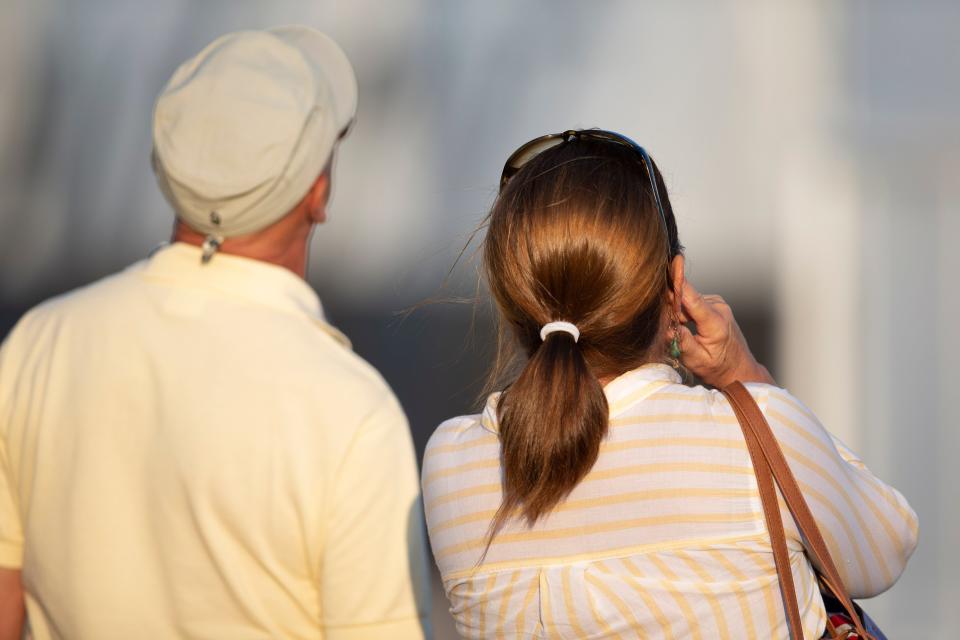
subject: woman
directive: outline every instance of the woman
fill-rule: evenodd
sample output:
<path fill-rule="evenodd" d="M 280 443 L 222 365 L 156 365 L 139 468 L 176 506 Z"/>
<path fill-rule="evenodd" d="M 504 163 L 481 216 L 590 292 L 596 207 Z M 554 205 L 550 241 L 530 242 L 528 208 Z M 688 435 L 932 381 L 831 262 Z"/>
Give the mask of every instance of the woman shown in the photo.
<path fill-rule="evenodd" d="M 851 595 L 868 598 L 890 587 L 901 573 L 916 543 L 917 520 L 903 496 L 876 478 L 752 357 L 729 309 L 718 296 L 701 296 L 684 277 L 684 259 L 674 216 L 659 172 L 642 148 L 619 134 L 587 129 L 546 136 L 521 147 L 506 163 L 499 196 L 490 214 L 483 255 L 486 278 L 502 320 L 501 356 L 519 350 L 518 374 L 502 393 L 491 394 L 481 414 L 449 419 L 432 435 L 424 458 L 423 487 L 429 535 L 459 633 L 465 637 L 632 638 L 787 638 L 776 572 L 750 462 L 739 425 L 723 395 L 707 386 L 685 387 L 676 369 L 683 366 L 714 388 L 744 380 L 769 420 L 816 516 Z M 819 638 L 825 626 L 823 605 L 798 532 L 784 516 L 806 638 Z"/>

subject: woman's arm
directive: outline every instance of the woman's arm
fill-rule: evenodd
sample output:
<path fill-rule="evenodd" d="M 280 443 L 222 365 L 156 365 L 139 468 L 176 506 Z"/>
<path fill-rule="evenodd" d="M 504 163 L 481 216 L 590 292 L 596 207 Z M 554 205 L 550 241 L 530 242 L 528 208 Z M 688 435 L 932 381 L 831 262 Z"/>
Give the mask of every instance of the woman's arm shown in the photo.
<path fill-rule="evenodd" d="M 889 588 L 901 574 L 916 545 L 918 528 L 916 515 L 902 495 L 875 477 L 853 453 L 831 436 L 808 408 L 784 390 L 778 388 L 767 370 L 753 357 L 728 305 L 718 296 L 702 295 L 685 280 L 682 298 L 683 319 L 695 322 L 697 334 L 681 328 L 682 359 L 685 366 L 708 384 L 721 388 L 734 381 L 763 383 L 770 386 L 751 386 L 750 390 L 760 403 L 823 534 L 841 577 L 853 597 L 871 597 Z M 785 510 L 784 521 L 793 538 L 800 539 L 791 516 Z"/>
<path fill-rule="evenodd" d="M 852 597 L 872 597 L 891 587 L 902 573 L 917 543 L 918 527 L 916 515 L 902 495 L 872 474 L 854 453 L 833 437 L 820 423 L 813 413 L 784 389 L 751 385 L 751 390 L 759 401 L 819 526 L 839 572 Z M 788 512 L 784 511 L 784 518 L 796 539 L 800 539 Z"/>

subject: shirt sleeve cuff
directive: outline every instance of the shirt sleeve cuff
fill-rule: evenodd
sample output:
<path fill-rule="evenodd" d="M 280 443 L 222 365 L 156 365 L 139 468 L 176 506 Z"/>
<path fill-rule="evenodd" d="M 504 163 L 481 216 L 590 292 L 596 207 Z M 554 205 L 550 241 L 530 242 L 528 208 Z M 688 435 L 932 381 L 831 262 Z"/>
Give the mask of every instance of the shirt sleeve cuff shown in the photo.
<path fill-rule="evenodd" d="M 350 625 L 346 626 L 328 626 L 323 629 L 326 640 L 380 640 L 387 637 L 393 640 L 422 640 L 432 637 L 429 620 L 425 618 L 410 618 L 401 620 L 378 623 Z"/>
<path fill-rule="evenodd" d="M 21 545 L 7 541 L 0 541 L 0 567 L 18 569 L 22 567 L 23 549 Z"/>

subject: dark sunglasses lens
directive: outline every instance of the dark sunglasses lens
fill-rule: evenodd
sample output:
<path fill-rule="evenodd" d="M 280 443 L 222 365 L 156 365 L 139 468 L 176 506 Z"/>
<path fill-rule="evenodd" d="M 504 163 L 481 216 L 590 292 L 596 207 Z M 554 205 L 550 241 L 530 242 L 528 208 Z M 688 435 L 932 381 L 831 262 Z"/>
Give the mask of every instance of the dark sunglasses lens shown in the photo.
<path fill-rule="evenodd" d="M 615 132 L 598 129 L 586 129 L 588 130 L 571 131 L 560 134 L 550 134 L 533 140 L 525 144 L 518 149 L 508 158 L 502 173 L 500 185 L 501 189 L 526 163 L 539 154 L 570 139 L 574 134 L 576 138 L 587 140 L 594 140 L 617 144 L 633 148 L 643 157 L 645 167 L 653 183 L 653 176 L 650 170 L 650 161 L 644 149 L 629 138 Z"/>
<path fill-rule="evenodd" d="M 551 148 L 560 144 L 564 141 L 561 135 L 550 135 L 533 140 L 523 145 L 509 157 L 504 167 L 501 182 L 501 187 L 521 168 L 534 157 L 543 152 Z"/>
<path fill-rule="evenodd" d="M 618 144 L 640 150 L 643 148 L 627 137 L 614 132 L 603 130 L 587 130 L 580 133 L 580 136 L 585 139 L 591 139 Z"/>

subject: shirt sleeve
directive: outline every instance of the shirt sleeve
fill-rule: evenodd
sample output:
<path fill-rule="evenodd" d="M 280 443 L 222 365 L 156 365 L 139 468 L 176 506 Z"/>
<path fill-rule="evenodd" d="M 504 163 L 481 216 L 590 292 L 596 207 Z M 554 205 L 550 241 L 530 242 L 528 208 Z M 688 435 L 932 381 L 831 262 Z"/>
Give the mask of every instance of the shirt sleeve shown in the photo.
<path fill-rule="evenodd" d="M 429 593 L 422 511 L 415 456 L 406 419 L 396 399 L 391 395 L 362 425 L 340 464 L 327 517 L 327 533 L 321 570 L 321 603 L 325 635 L 332 640 L 351 640 L 388 638 L 400 640 L 429 637 Z"/>
<path fill-rule="evenodd" d="M 11 568 L 20 568 L 22 564 L 23 546 L 23 534 L 12 470 L 8 453 L 7 440 L 12 420 L 9 394 L 11 374 L 9 370 L 11 366 L 9 340 L 0 347 L 0 567 Z"/>
<path fill-rule="evenodd" d="M 818 525 L 850 595 L 855 598 L 872 597 L 890 588 L 900 576 L 917 544 L 918 524 L 916 515 L 902 495 L 872 474 L 858 457 L 825 429 L 811 411 L 785 390 L 770 387 L 764 412 L 772 427 Z M 784 523 L 798 541 L 800 536 L 789 513 L 784 511 Z"/>

